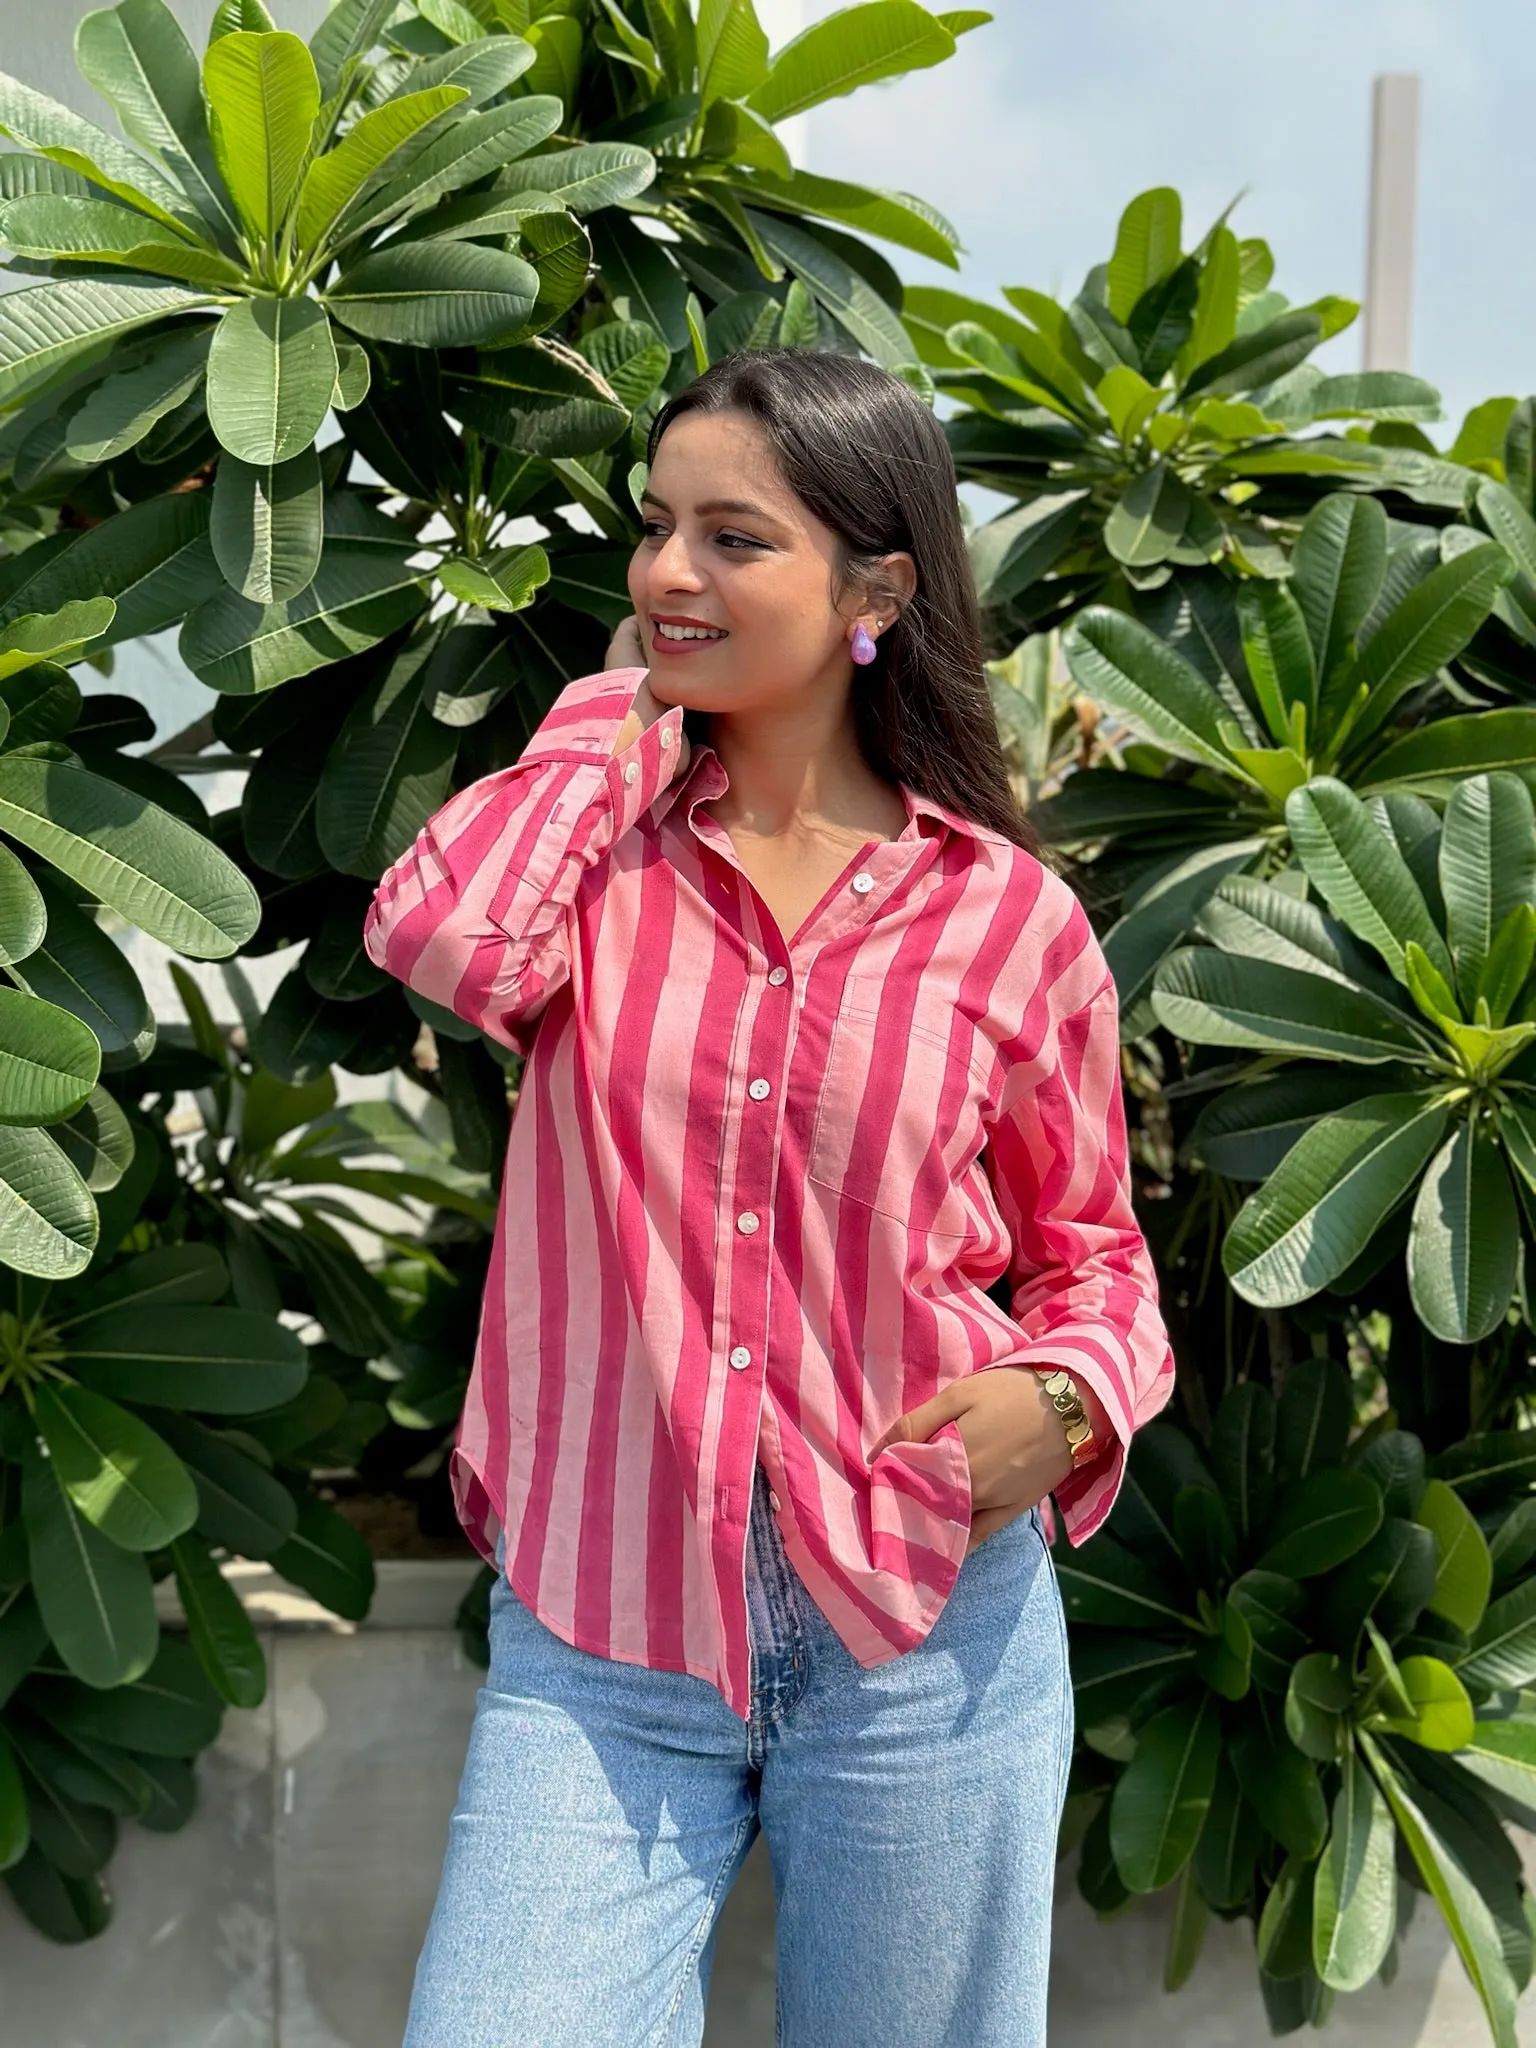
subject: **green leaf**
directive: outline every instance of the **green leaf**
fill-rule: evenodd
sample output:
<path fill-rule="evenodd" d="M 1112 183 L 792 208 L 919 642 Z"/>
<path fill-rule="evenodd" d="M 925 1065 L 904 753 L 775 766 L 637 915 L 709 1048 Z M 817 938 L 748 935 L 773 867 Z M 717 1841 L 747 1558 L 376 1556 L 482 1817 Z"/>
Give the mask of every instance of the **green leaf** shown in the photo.
<path fill-rule="evenodd" d="M 237 1593 L 220 1571 L 205 1542 L 195 1536 L 183 1535 L 170 1544 L 177 1591 L 188 1626 L 189 1639 L 208 1678 L 223 1699 L 240 1708 L 253 1709 L 261 1705 L 266 1693 L 266 1664 L 260 1642 Z"/>
<path fill-rule="evenodd" d="M 1070 1620 L 1089 1625 L 1136 1629 L 1175 1627 L 1182 1631 L 1191 1620 L 1178 1603 L 1182 1596 L 1170 1594 L 1165 1582 L 1136 1556 L 1113 1538 L 1103 1534 L 1059 1562 L 1057 1569 L 1066 1611 Z"/>
<path fill-rule="evenodd" d="M 225 185 L 251 238 L 259 245 L 274 242 L 303 175 L 312 134 L 320 108 L 320 84 L 309 51 L 297 36 L 283 32 L 253 34 L 241 31 L 224 36 L 209 46 L 202 71 L 214 153 Z"/>
<path fill-rule="evenodd" d="M 1133 1892 L 1155 1891 L 1172 1880 L 1191 1858 L 1210 1804 L 1221 1745 L 1217 1704 L 1208 1694 L 1195 1701 L 1181 1702 L 1160 1711 L 1141 1732 L 1134 1757 L 1116 1783 L 1110 1805 L 1110 1838 L 1115 1864 L 1126 1887 Z"/>
<path fill-rule="evenodd" d="M 1298 603 L 1283 583 L 1249 582 L 1239 587 L 1238 600 L 1245 660 L 1269 731 L 1277 746 L 1285 746 L 1294 729 L 1293 710 L 1299 706 L 1304 719 L 1303 731 L 1311 733 L 1316 721 L 1317 680 L 1306 622 Z"/>
<path fill-rule="evenodd" d="M 1502 1503 L 1512 1498 L 1527 1496 L 1536 1477 L 1536 1439 L 1524 1429 L 1473 1434 L 1436 1455 L 1431 1470 L 1474 1504 Z"/>
<path fill-rule="evenodd" d="M 1198 1961 L 1210 1915 L 1191 1863 L 1187 1865 L 1181 1877 L 1172 1921 L 1163 1982 L 1165 1991 L 1172 1992 L 1181 1988 L 1188 1980 Z"/>
<path fill-rule="evenodd" d="M 83 1516 L 113 1542 L 127 1550 L 143 1552 L 162 1548 L 193 1525 L 198 1510 L 194 1483 L 169 1447 L 139 1418 L 85 1387 L 42 1382 L 35 1388 L 35 1416 L 58 1480 Z"/>
<path fill-rule="evenodd" d="M 1135 477 L 1111 512 L 1104 526 L 1104 542 L 1112 556 L 1131 567 L 1146 568 L 1168 560 L 1183 536 L 1192 503 L 1189 489 L 1171 468 L 1160 462 Z"/>
<path fill-rule="evenodd" d="M 1260 959 L 1246 960 L 1202 946 L 1170 953 L 1159 968 L 1151 999 L 1158 1020 L 1178 1035 L 1199 1044 L 1221 1044 L 1374 1063 L 1422 1055 L 1422 1041 L 1406 1018 L 1369 994 L 1328 977 Z"/>
<path fill-rule="evenodd" d="M 51 1460 L 29 1445 L 23 1463 L 21 1514 L 26 1525 L 32 1587 L 53 1644 L 67 1667 L 88 1685 L 99 1688 L 120 1687 L 146 1673 L 155 1655 L 158 1637 L 151 1575 L 142 1555 L 124 1549 L 97 1530 L 75 1506 Z"/>
<path fill-rule="evenodd" d="M 1380 1525 L 1382 1518 L 1381 1492 L 1365 1474 L 1347 1468 L 1314 1472 L 1285 1493 L 1269 1531 L 1268 1547 L 1261 1558 L 1262 1569 L 1302 1580 L 1329 1571 L 1363 1547 Z"/>
<path fill-rule="evenodd" d="M 621 211 L 614 209 L 599 213 L 592 222 L 593 245 L 598 274 L 610 303 L 620 320 L 645 322 L 660 335 L 671 352 L 687 348 L 689 340 L 686 317 L 687 284 L 662 244 L 645 234 Z"/>
<path fill-rule="evenodd" d="M 1355 787 L 1362 793 L 1377 789 L 1414 787 L 1436 797 L 1447 796 L 1464 776 L 1506 768 L 1522 770 L 1536 765 L 1536 712 L 1519 706 L 1483 710 L 1462 716 L 1436 719 L 1386 746 L 1355 778 Z"/>
<path fill-rule="evenodd" d="M 438 575 L 443 587 L 463 602 L 493 611 L 514 613 L 532 603 L 537 590 L 549 581 L 550 563 L 543 549 L 533 544 L 504 550 L 480 563 L 460 558 L 450 558 L 439 565 Z"/>
<path fill-rule="evenodd" d="M 248 1558 L 266 1559 L 295 1531 L 297 1511 L 293 1497 L 282 1484 L 236 1444 L 192 1418 L 162 1409 L 156 1415 L 156 1431 L 172 1446 L 194 1479 L 199 1499 L 198 1530 L 207 1540 Z"/>
<path fill-rule="evenodd" d="M 1117 713 L 1141 736 L 1181 757 L 1230 774 L 1232 766 L 1219 729 L 1226 714 L 1223 702 L 1199 671 L 1140 623 L 1106 606 L 1091 606 L 1078 615 L 1063 637 L 1063 652 L 1072 675 L 1084 693 Z"/>
<path fill-rule="evenodd" d="M 214 230 L 232 226 L 217 183 L 196 56 L 164 0 L 121 0 L 119 4 L 83 17 L 75 34 L 75 56 L 82 74 L 113 104 L 126 135 L 161 158 Z"/>
<path fill-rule="evenodd" d="M 1369 1735 L 1361 1734 L 1362 1748 L 1420 1875 L 1439 1906 L 1489 2020 L 1496 2048 L 1518 2048 L 1515 2024 L 1516 1988 L 1503 1955 L 1497 1922 L 1463 1854 L 1458 1854 L 1431 1822 L 1424 1808 L 1424 1794 L 1416 1799 Z"/>
<path fill-rule="evenodd" d="M 85 349 L 176 313 L 211 305 L 210 294 L 154 282 L 103 282 L 93 279 L 68 279 L 6 294 L 6 320 L 0 328 L 0 401 L 47 377 Z"/>
<path fill-rule="evenodd" d="M 243 274 L 238 266 L 209 248 L 192 244 L 172 229 L 147 225 L 139 214 L 110 201 L 94 197 L 37 195 L 8 202 L 0 216 L 0 231 L 16 255 L 40 261 L 82 260 L 141 269 L 222 290 L 241 285 Z"/>
<path fill-rule="evenodd" d="M 24 1790 L 14 1751 L 4 1734 L 0 1732 L 0 1872 L 13 1868 L 25 1854 L 30 1841 L 30 1826 Z"/>
<path fill-rule="evenodd" d="M 1329 1581 L 1318 1604 L 1321 1633 L 1353 1665 L 1362 1631 L 1370 1620 L 1386 1635 L 1396 1637 L 1418 1623 L 1435 1585 L 1435 1542 L 1429 1531 L 1389 1511 L 1376 1535 Z M 1358 1468 L 1374 1480 L 1378 1475 L 1362 1462 Z"/>
<path fill-rule="evenodd" d="M 1406 982 L 1404 947 L 1410 938 L 1418 943 L 1448 982 L 1455 976 L 1450 955 L 1410 869 L 1393 842 L 1347 785 L 1330 777 L 1320 777 L 1293 793 L 1286 803 L 1286 819 L 1302 863 L 1337 917 L 1383 956 L 1397 981 Z"/>
<path fill-rule="evenodd" d="M 323 533 L 323 496 L 319 459 L 311 446 L 282 463 L 255 466 L 226 453 L 220 460 L 215 483 L 210 534 L 215 555 L 227 583 L 250 600 L 263 604 L 295 597 L 310 585 L 320 561 Z"/>
<path fill-rule="evenodd" d="M 1233 874 L 1201 909 L 1198 929 L 1225 953 L 1266 961 L 1361 990 L 1399 1008 L 1398 991 L 1376 961 L 1315 902 L 1249 875 Z"/>
<path fill-rule="evenodd" d="M 111 460 L 142 441 L 153 426 L 197 389 L 205 374 L 211 329 L 182 325 L 160 339 L 149 357 L 135 367 L 109 375 L 93 388 L 82 406 L 70 416 L 65 432 L 65 449 L 72 460 L 90 466 Z"/>
<path fill-rule="evenodd" d="M 11 754 L 0 756 L 0 829 L 52 862 L 146 933 L 195 958 L 224 958 L 238 949 L 256 928 L 260 902 L 247 878 L 206 836 L 124 788 L 72 763 Z"/>
<path fill-rule="evenodd" d="M 498 195 L 542 195 L 552 204 L 579 216 L 634 198 L 651 185 L 656 175 L 656 160 L 650 151 L 629 143 L 607 142 L 578 145 L 525 158 L 499 174 L 495 188 Z"/>
<path fill-rule="evenodd" d="M 803 31 L 776 55 L 763 82 L 750 93 L 749 105 L 774 124 L 868 83 L 935 65 L 954 54 L 954 36 L 914 0 L 866 0 L 866 4 L 846 7 Z"/>
<path fill-rule="evenodd" d="M 1447 913 L 1447 933 L 1467 1016 L 1471 1015 L 1485 963 L 1495 936 L 1507 917 L 1536 901 L 1536 820 L 1527 786 L 1512 773 L 1472 775 L 1456 786 L 1446 807 L 1439 860 L 1439 876 Z"/>
<path fill-rule="evenodd" d="M 1306 1478 L 1316 1471 L 1340 1465 L 1353 1421 L 1353 1398 L 1348 1373 L 1334 1360 L 1316 1356 L 1298 1361 L 1288 1372 L 1277 1405 L 1275 1453 L 1276 1476 L 1282 1483 Z"/>
<path fill-rule="evenodd" d="M 1351 1704 L 1354 1684 L 1337 1655 L 1317 1651 L 1302 1658 L 1294 1667 L 1286 1694 L 1284 1717 L 1287 1736 L 1303 1754 L 1323 1762 L 1335 1762 L 1345 1754 L 1349 1741 L 1344 1718 Z"/>
<path fill-rule="evenodd" d="M 1074 1633 L 1070 1646 L 1074 1710 L 1079 1726 L 1091 1727 L 1135 1706 L 1153 1687 L 1190 1671 L 1195 1654 L 1193 1645 L 1120 1632 L 1097 1632 L 1085 1628 Z"/>
<path fill-rule="evenodd" d="M 168 225 L 192 225 L 184 193 L 141 154 L 45 95 L 0 72 L 0 128 L 16 142 L 78 174 L 133 207 Z"/>
<path fill-rule="evenodd" d="M 1266 1982 L 1296 1980 L 1310 1967 L 1313 1919 L 1313 1896 L 1317 1867 L 1315 1860 L 1288 1856 L 1267 1896 L 1259 1921 L 1256 1939 L 1257 1956 Z"/>
<path fill-rule="evenodd" d="M 444 85 L 394 98 L 362 115 L 334 148 L 310 162 L 303 178 L 295 221 L 299 248 L 307 253 L 319 249 L 332 226 L 368 180 L 374 177 L 394 153 L 440 115 L 469 97 L 462 86 Z"/>
<path fill-rule="evenodd" d="M 1524 1580 L 1489 1604 L 1474 1635 L 1470 1654 L 1458 1667 L 1463 1683 L 1493 1692 L 1518 1690 L 1536 1680 L 1536 1578 Z"/>
<path fill-rule="evenodd" d="M 418 347 L 456 348 L 504 340 L 516 334 L 528 318 L 539 291 L 538 273 L 518 256 L 474 243 L 424 241 L 392 244 L 363 258 L 326 289 L 326 305 L 343 325 L 364 337 Z"/>
<path fill-rule="evenodd" d="M 1492 1583 L 1492 1560 L 1483 1533 L 1458 1494 L 1440 1478 L 1429 1482 L 1416 1510 L 1416 1520 L 1431 1531 L 1436 1543 L 1438 1558 L 1434 1595 L 1429 1603 L 1431 1611 L 1444 1617 L 1470 1636 L 1476 1632 L 1487 1606 Z"/>
<path fill-rule="evenodd" d="M 309 41 L 323 93 L 329 98 L 341 86 L 344 70 L 352 59 L 367 55 L 379 40 L 395 9 L 394 0 L 338 0 Z"/>
<path fill-rule="evenodd" d="M 1080 525 L 1088 494 L 1084 489 L 1036 496 L 973 531 L 968 544 L 978 595 L 984 606 L 1007 602 L 1046 574 L 1072 542 Z"/>
<path fill-rule="evenodd" d="M 1108 306 L 1115 318 L 1125 324 L 1141 295 L 1175 269 L 1181 254 L 1182 210 L 1178 192 L 1163 186 L 1142 193 L 1128 204 L 1119 221 L 1115 250 L 1107 269 Z"/>
<path fill-rule="evenodd" d="M 1271 1741 L 1261 1729 L 1250 1727 L 1231 1744 L 1231 1755 L 1238 1783 L 1264 1826 L 1290 1854 L 1305 1858 L 1316 1857 L 1326 1838 L 1329 1814 L 1320 1788 L 1316 1766 L 1285 1739 Z"/>
<path fill-rule="evenodd" d="M 756 17 L 752 0 L 700 0 L 697 40 L 701 108 L 707 110 L 714 101 L 746 97 L 762 85 L 768 73 L 768 41 Z"/>
<path fill-rule="evenodd" d="M 1310 419 L 1344 418 L 1395 421 L 1433 421 L 1442 417 L 1439 391 L 1424 380 L 1401 371 L 1377 369 L 1322 377 L 1309 393 L 1308 408 Z"/>
<path fill-rule="evenodd" d="M 366 1541 L 342 1516 L 310 1493 L 299 1499 L 296 1531 L 271 1557 L 272 1568 L 342 1618 L 360 1622 L 371 1604 L 375 1580 L 374 1561 Z"/>
<path fill-rule="evenodd" d="M 1238 334 L 1226 347 L 1197 365 L 1186 379 L 1182 394 L 1185 401 L 1199 394 L 1219 396 L 1248 391 L 1275 382 L 1307 357 L 1322 339 L 1322 322 L 1315 313 L 1292 310 L 1255 331 Z"/>
<path fill-rule="evenodd" d="M 319 569 L 309 587 L 296 598 L 262 607 L 226 589 L 196 608 L 185 621 L 179 644 L 182 659 L 212 688 L 237 695 L 259 692 L 374 645 L 414 617 L 426 603 L 423 581 L 428 572 L 411 564 L 411 548 L 395 528 L 384 532 L 369 524 L 348 532 L 345 513 L 332 501 Z"/>
<path fill-rule="evenodd" d="M 1416 1198 L 1408 1252 L 1410 1287 L 1416 1312 L 1432 1333 L 1444 1342 L 1466 1344 L 1488 1335 L 1500 1324 L 1510 1303 L 1520 1254 L 1520 1227 L 1515 1198 L 1497 1140 L 1485 1126 L 1462 1122 L 1429 1166 Z"/>
<path fill-rule="evenodd" d="M 100 1048 L 92 1032 L 66 1010 L 10 987 L 0 988 L 0 1123 L 19 1125 L 49 1123 L 74 1114 L 83 1104 L 95 1086 L 100 1067 Z"/>
<path fill-rule="evenodd" d="M 459 112 L 443 129 L 407 147 L 394 175 L 379 185 L 366 185 L 341 216 L 329 238 L 335 246 L 350 241 L 390 219 L 402 224 L 421 214 L 447 194 L 480 181 L 552 134 L 560 123 L 560 100 L 542 94 L 474 113 Z M 497 79 L 505 75 L 498 51 L 527 53 L 527 45 L 513 39 L 494 38 L 487 53 L 497 59 L 490 76 Z M 458 83 L 469 87 L 474 104 L 474 89 L 467 64 L 450 77 L 428 80 L 429 65 L 417 68 L 417 84 Z"/>
<path fill-rule="evenodd" d="M 1252 1890 L 1254 1867 L 1262 1840 L 1258 1817 L 1239 1788 L 1228 1747 L 1222 1747 L 1210 1807 L 1189 1867 L 1206 1903 L 1219 1912 L 1234 1910 L 1245 1904 Z"/>
<path fill-rule="evenodd" d="M 1121 1011 L 1128 1029 L 1136 1030 L 1134 1010 L 1170 948 L 1183 939 L 1219 887 L 1263 851 L 1263 841 L 1252 839 L 1200 848 L 1175 862 L 1138 893 L 1104 939 L 1106 958 L 1119 990 Z"/>
<path fill-rule="evenodd" d="M 1237 239 L 1226 225 L 1218 225 L 1209 237 L 1190 334 L 1179 354 L 1177 375 L 1185 380 L 1196 367 L 1224 351 L 1234 339 L 1238 302 L 1240 259 Z"/>
<path fill-rule="evenodd" d="M 1526 1720 L 1513 1718 L 1476 1722 L 1472 1738 L 1458 1753 L 1458 1763 L 1487 1785 L 1529 1811 L 1536 1811 L 1536 1726 Z"/>
<path fill-rule="evenodd" d="M 955 268 L 957 232 L 943 216 L 909 194 L 824 178 L 789 166 L 787 160 L 780 170 L 767 169 L 754 178 L 751 187 L 737 186 L 738 193 L 762 206 L 781 201 L 791 210 L 838 222 L 864 235 L 886 240 Z M 755 120 L 744 108 L 739 113 Z"/>
<path fill-rule="evenodd" d="M 1412 1718 L 1384 1714 L 1378 1717 L 1383 1730 L 1434 1751 L 1447 1753 L 1460 1750 L 1474 1735 L 1474 1713 L 1466 1691 L 1454 1672 L 1441 1660 L 1427 1656 L 1409 1656 L 1403 1659 L 1398 1673 L 1414 1711 Z"/>
<path fill-rule="evenodd" d="M 448 401 L 459 419 L 497 444 L 521 453 L 556 458 L 594 452 L 611 444 L 627 426 L 627 413 L 585 359 L 559 346 L 536 341 L 529 346 L 506 350 L 480 360 L 475 377 L 456 380 L 448 387 Z"/>
<path fill-rule="evenodd" d="M 1447 1113 L 1439 1099 L 1426 1095 L 1386 1095 L 1367 1098 L 1320 1121 L 1301 1137 L 1271 1178 L 1246 1201 L 1228 1233 L 1223 1250 L 1223 1264 L 1238 1294 L 1260 1306 L 1285 1306 L 1306 1299 L 1340 1275 L 1362 1253 L 1380 1225 L 1417 1180 L 1443 1132 Z"/>
<path fill-rule="evenodd" d="M 139 1758 L 193 1757 L 217 1737 L 223 1709 L 188 1642 L 168 1633 L 161 1635 L 151 1664 L 128 1681 L 104 1690 L 50 1681 L 37 1695 L 48 1720 L 73 1739 L 77 1736 L 130 1750 Z"/>
<path fill-rule="evenodd" d="M 1269 1513 L 1273 1487 L 1274 1404 L 1269 1389 L 1256 1382 L 1244 1382 L 1232 1390 L 1219 1406 L 1213 1427 L 1210 1451 L 1211 1464 L 1240 1546 L 1246 1549 Z"/>
<path fill-rule="evenodd" d="M 1509 558 L 1496 543 L 1476 545 L 1431 569 L 1390 611 L 1360 649 L 1353 666 L 1342 673 L 1340 687 L 1353 695 L 1363 687 L 1369 694 L 1365 706 L 1350 732 L 1350 745 L 1357 749 L 1386 722 L 1406 693 L 1432 676 L 1463 649 L 1487 616 L 1510 573 Z"/>
<path fill-rule="evenodd" d="M 303 1383 L 309 1368 L 306 1348 L 286 1327 L 257 1312 L 220 1307 L 170 1309 L 114 1309 L 76 1324 L 70 1339 L 70 1364 L 84 1384 L 115 1398 L 166 1408 L 193 1409 L 212 1414 L 244 1414 L 288 1400 Z"/>
<path fill-rule="evenodd" d="M 1342 1992 L 1362 1989 L 1381 1966 L 1393 1941 L 1397 1910 L 1395 1834 L 1390 1811 L 1369 1772 L 1353 1752 L 1343 1762 L 1329 1841 L 1318 1866 L 1314 1896 L 1312 1957 L 1315 1970 L 1323 1982 Z"/>
<path fill-rule="evenodd" d="M 223 448 L 243 461 L 257 466 L 284 462 L 309 447 L 330 409 L 337 377 L 336 351 L 325 309 L 311 299 L 260 297 L 241 301 L 229 311 L 213 337 L 207 368 L 209 421 Z"/>
<path fill-rule="evenodd" d="M 47 1131 L 0 1126 L 0 1260 L 20 1272 L 58 1281 L 85 1270 L 97 1245 L 99 1227 L 96 1205 L 84 1180 Z"/>
<path fill-rule="evenodd" d="M 105 633 L 113 622 L 116 608 L 112 599 L 100 597 L 72 602 L 51 615 L 26 614 L 13 618 L 0 629 L 0 681 L 50 659 L 73 659 L 81 647 Z"/>
<path fill-rule="evenodd" d="M 766 247 L 805 284 L 815 298 L 874 360 L 887 369 L 897 369 L 913 360 L 914 348 L 897 315 L 861 274 L 823 241 L 782 219 L 747 209 L 747 219 Z M 875 0 L 875 4 L 894 4 L 894 0 Z M 641 308 L 637 309 L 642 317 L 651 317 Z"/>

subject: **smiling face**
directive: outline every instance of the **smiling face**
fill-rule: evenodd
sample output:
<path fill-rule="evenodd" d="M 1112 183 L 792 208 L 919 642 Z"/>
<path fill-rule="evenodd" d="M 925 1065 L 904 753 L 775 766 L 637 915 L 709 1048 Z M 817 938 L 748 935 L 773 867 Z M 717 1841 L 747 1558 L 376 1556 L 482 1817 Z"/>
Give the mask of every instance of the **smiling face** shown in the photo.
<path fill-rule="evenodd" d="M 844 551 L 836 534 L 811 514 L 783 480 L 762 430 L 744 413 L 685 413 L 668 427 L 656 451 L 643 504 L 646 530 L 630 564 L 628 583 L 657 700 L 714 712 L 745 712 L 786 705 L 822 684 L 849 684 L 849 636 L 861 600 L 852 591 L 839 603 Z"/>

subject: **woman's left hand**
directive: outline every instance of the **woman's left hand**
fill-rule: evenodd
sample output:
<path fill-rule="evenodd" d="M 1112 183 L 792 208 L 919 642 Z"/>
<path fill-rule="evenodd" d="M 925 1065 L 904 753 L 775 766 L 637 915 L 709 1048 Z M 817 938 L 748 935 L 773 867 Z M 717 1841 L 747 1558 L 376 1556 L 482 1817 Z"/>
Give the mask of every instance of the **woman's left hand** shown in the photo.
<path fill-rule="evenodd" d="M 967 1554 L 988 1536 L 1038 1503 L 1073 1471 L 1073 1462 L 1060 1418 L 1042 1384 L 1043 1374 L 1034 1368 L 995 1367 L 958 1378 L 929 1401 L 899 1417 L 870 1450 L 870 1460 L 891 1442 L 925 1440 L 951 1419 L 958 1424 L 969 1463 L 973 1513 Z"/>

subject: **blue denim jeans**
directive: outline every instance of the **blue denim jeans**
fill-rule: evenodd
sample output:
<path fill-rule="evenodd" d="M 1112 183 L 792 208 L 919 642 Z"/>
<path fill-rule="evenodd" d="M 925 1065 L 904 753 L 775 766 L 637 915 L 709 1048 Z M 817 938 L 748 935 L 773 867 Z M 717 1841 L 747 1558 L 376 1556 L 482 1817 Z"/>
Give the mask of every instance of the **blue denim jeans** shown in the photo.
<path fill-rule="evenodd" d="M 704 1679 L 606 1659 L 567 1644 L 524 1607 L 502 1572 L 491 1591 L 490 1668 L 481 1687 L 434 1912 L 417 1968 L 404 2048 L 695 2048 L 701 2039 L 718 1912 L 756 1834 L 766 1833 L 777 1902 L 777 2041 L 789 2048 L 1038 2048 L 1044 2043 L 1054 1850 L 1071 1749 L 1071 1705 L 1061 1604 L 1037 1510 L 1016 1518 L 969 1554 L 933 1630 L 919 1647 L 871 1670 L 857 1664 L 807 1595 L 784 1553 L 759 1466 L 746 1551 L 753 1673 L 752 1718 L 744 1724 Z"/>

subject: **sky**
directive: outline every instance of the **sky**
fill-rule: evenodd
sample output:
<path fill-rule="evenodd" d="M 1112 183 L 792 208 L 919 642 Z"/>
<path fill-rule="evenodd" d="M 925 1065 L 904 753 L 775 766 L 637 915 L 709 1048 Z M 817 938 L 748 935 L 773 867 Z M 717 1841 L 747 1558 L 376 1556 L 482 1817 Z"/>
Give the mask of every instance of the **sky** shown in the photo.
<path fill-rule="evenodd" d="M 1157 7 L 1131 0 L 994 0 L 994 23 L 967 35 L 948 64 L 829 103 L 807 117 L 797 155 L 808 170 L 919 193 L 952 219 L 966 248 L 959 286 L 982 296 L 1013 282 L 1072 295 L 1090 265 L 1109 256 L 1122 206 L 1147 186 L 1171 184 L 1184 195 L 1187 247 L 1244 187 L 1233 223 L 1240 235 L 1263 235 L 1276 254 L 1275 286 L 1299 304 L 1328 291 L 1358 299 L 1364 276 L 1372 77 L 1382 71 L 1415 71 L 1421 76 L 1419 208 L 1411 368 L 1441 388 L 1451 428 L 1482 397 L 1536 391 L 1536 267 L 1529 258 L 1529 226 L 1536 213 L 1536 8 L 1527 0 L 1290 0 L 1281 8 L 1198 0 Z M 794 24 L 836 11 L 833 0 L 759 0 L 775 44 Z M 1359 323 L 1317 358 L 1335 370 L 1359 367 Z M 940 268 L 901 251 L 897 266 L 908 279 L 945 277 Z"/>

